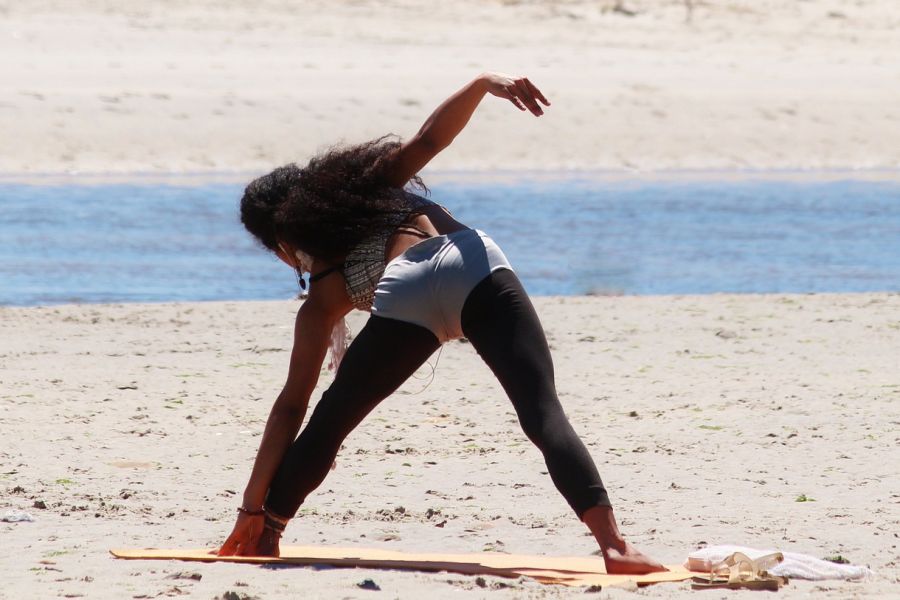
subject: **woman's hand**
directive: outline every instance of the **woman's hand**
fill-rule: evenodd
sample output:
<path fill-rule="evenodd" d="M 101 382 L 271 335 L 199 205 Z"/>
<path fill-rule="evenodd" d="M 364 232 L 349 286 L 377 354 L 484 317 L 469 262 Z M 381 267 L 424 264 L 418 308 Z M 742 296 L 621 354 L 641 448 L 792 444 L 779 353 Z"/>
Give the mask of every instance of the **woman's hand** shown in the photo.
<path fill-rule="evenodd" d="M 265 515 L 255 515 L 239 512 L 237 521 L 231 533 L 218 552 L 218 556 L 255 556 L 259 554 L 258 548 L 264 529 Z"/>
<path fill-rule="evenodd" d="M 538 101 L 549 107 L 551 103 L 544 97 L 540 90 L 525 77 L 516 77 L 501 73 L 489 72 L 481 75 L 482 81 L 486 84 L 488 93 L 498 97 L 508 99 L 518 108 L 523 111 L 528 110 L 536 116 L 542 116 L 543 110 Z"/>
<path fill-rule="evenodd" d="M 487 72 L 478 76 L 446 100 L 429 116 L 416 135 L 402 146 L 390 165 L 385 168 L 385 179 L 391 186 L 402 187 L 435 156 L 450 144 L 466 125 L 483 98 L 488 93 L 509 100 L 522 111 L 529 110 L 536 116 L 542 115 L 543 111 L 538 101 L 549 107 L 550 103 L 543 95 L 527 78 L 510 76 L 501 73 Z"/>

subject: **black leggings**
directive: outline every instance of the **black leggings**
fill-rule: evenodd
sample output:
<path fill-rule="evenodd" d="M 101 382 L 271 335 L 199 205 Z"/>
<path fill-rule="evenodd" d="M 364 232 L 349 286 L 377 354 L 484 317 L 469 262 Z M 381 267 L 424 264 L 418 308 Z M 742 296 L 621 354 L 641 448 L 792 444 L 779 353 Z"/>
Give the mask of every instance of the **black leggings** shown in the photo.
<path fill-rule="evenodd" d="M 513 404 L 524 432 L 543 454 L 552 480 L 579 518 L 592 506 L 610 506 L 608 497 L 592 459 L 565 416 L 556 394 L 552 361 L 544 333 L 532 304 L 513 270 L 501 269 L 482 280 L 467 297 L 462 313 L 462 330 L 472 345 L 498 378 Z M 433 333 L 421 326 L 373 315 L 350 346 L 331 385 L 316 406 L 308 424 L 287 452 L 270 486 L 266 506 L 280 516 L 293 517 L 305 498 L 324 480 L 344 439 L 378 403 L 397 389 L 440 345 Z"/>

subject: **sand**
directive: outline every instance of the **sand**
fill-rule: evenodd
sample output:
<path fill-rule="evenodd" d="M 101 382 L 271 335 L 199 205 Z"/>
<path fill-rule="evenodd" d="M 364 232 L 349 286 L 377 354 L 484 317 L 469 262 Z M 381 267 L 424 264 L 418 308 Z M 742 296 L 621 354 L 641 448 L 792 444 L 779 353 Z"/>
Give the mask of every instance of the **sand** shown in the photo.
<path fill-rule="evenodd" d="M 531 76 L 554 104 L 540 120 L 519 113 L 505 101 L 490 99 L 456 143 L 432 164 L 436 170 L 528 170 L 893 169 L 900 167 L 900 15 L 895 0 L 807 1 L 758 0 L 698 2 L 689 22 L 683 4 L 675 0 L 625 0 L 634 17 L 610 10 L 615 1 L 407 0 L 401 2 L 349 1 L 242 1 L 30 0 L 26 2 L 0 1 L 0 174 L 179 172 L 261 172 L 308 155 L 337 140 L 358 141 L 390 132 L 409 137 L 443 98 L 486 68 Z"/>
<path fill-rule="evenodd" d="M 900 304 L 899 294 L 540 298 L 535 301 L 553 346 L 560 398 L 600 467 L 628 539 L 663 561 L 677 563 L 699 545 L 729 543 L 804 552 L 820 557 L 838 554 L 877 570 L 879 577 L 865 583 L 793 581 L 781 597 L 897 597 L 900 514 L 896 469 L 898 463 Z M 483 582 L 461 575 L 116 561 L 105 553 L 112 546 L 216 546 L 230 530 L 267 412 L 285 377 L 296 301 L 0 308 L 0 402 L 4 434 L 0 455 L 0 511 L 27 510 L 37 521 L 0 525 L 2 597 L 148 598 L 181 595 L 210 599 L 231 591 L 253 597 L 369 598 L 374 593 L 355 586 L 370 577 L 388 598 L 458 597 L 523 598 L 584 597 L 583 591 L 488 577 Z M 427 368 L 379 407 L 345 443 L 335 469 L 288 530 L 285 543 L 378 547 L 409 551 L 482 551 L 589 556 L 596 546 L 552 486 L 539 454 L 522 434 L 503 392 L 468 344 L 453 341 L 443 349 L 433 382 Z M 660 598 L 692 596 L 687 584 L 660 584 L 640 594 Z M 631 592 L 606 589 L 599 597 L 629 597 Z M 358 332 L 362 315 L 350 321 Z"/>

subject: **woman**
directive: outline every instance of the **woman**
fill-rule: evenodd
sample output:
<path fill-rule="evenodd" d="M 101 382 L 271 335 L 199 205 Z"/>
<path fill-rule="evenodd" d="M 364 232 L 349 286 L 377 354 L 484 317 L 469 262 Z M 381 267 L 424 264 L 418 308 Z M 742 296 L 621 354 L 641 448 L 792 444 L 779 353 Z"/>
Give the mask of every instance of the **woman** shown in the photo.
<path fill-rule="evenodd" d="M 233 531 L 219 551 L 220 555 L 278 555 L 280 534 L 306 497 L 323 481 L 345 437 L 381 401 L 401 385 L 444 341 L 465 336 L 496 375 L 513 403 L 525 433 L 542 451 L 553 482 L 598 541 L 609 573 L 645 573 L 665 569 L 624 541 L 618 530 L 607 494 L 588 452 L 566 419 L 556 394 L 550 351 L 533 306 L 501 250 L 489 237 L 458 222 L 443 207 L 404 190 L 406 186 L 425 188 L 416 174 L 460 132 L 487 93 L 507 100 L 539 117 L 550 103 L 528 79 L 487 72 L 473 80 L 438 107 L 412 139 L 402 144 L 386 137 L 353 147 L 336 148 L 312 159 L 306 167 L 287 165 L 249 184 L 241 204 L 243 224 L 262 244 L 299 273 L 310 273 L 310 291 L 298 312 L 288 378 L 271 411 Z M 297 436 L 331 339 L 344 332 L 343 318 L 353 307 L 373 313 L 349 347 L 328 390 L 323 395 L 303 432 Z"/>

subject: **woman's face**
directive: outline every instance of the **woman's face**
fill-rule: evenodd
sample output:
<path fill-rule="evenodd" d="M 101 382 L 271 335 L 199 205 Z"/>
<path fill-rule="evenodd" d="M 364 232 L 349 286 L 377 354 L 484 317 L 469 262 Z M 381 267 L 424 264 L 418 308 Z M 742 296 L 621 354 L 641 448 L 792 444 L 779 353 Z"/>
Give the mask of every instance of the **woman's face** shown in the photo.
<path fill-rule="evenodd" d="M 283 242 L 279 242 L 276 254 L 280 260 L 295 270 L 299 270 L 302 272 L 311 272 L 314 260 L 311 256 L 301 251 L 294 249 L 290 244 Z"/>

